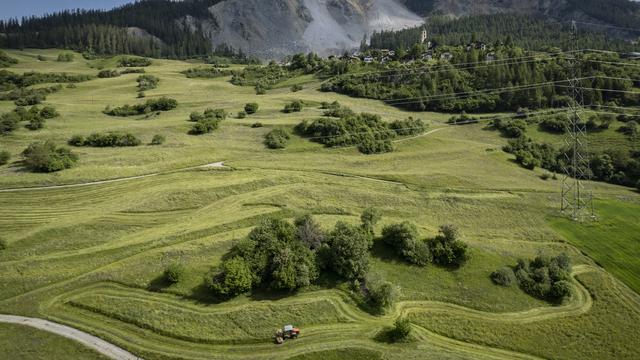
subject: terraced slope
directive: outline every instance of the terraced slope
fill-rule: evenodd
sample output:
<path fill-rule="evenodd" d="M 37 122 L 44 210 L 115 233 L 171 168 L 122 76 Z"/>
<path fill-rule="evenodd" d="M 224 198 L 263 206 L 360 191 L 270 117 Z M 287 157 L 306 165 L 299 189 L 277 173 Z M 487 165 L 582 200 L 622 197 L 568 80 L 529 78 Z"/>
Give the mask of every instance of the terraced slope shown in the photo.
<path fill-rule="evenodd" d="M 541 173 L 518 168 L 500 148 L 506 140 L 479 125 L 448 127 L 441 124 L 448 114 L 405 113 L 377 102 L 318 92 L 319 82 L 309 78 L 292 79 L 306 88 L 294 94 L 289 91 L 290 83 L 257 98 L 252 89 L 234 86 L 225 79 L 188 79 L 179 72 L 195 65 L 181 62 L 158 60 L 147 70 L 160 78 L 160 87 L 148 92 L 148 97 L 173 96 L 180 102 L 179 108 L 153 119 L 111 118 L 101 113 L 103 106 L 136 102 L 135 79 L 127 76 L 90 81 L 47 98 L 63 114 L 39 133 L 20 129 L 0 142 L 0 147 L 9 149 L 15 159 L 29 142 L 50 138 L 62 144 L 73 134 L 124 128 L 147 140 L 157 133 L 167 136 L 165 145 L 122 149 L 81 148 L 79 167 L 52 175 L 25 173 L 17 161 L 0 170 L 0 233 L 9 246 L 0 252 L 0 313 L 44 318 L 87 332 L 146 359 L 276 358 L 315 359 L 349 358 L 422 359 L 538 359 L 634 359 L 640 339 L 640 303 L 638 295 L 603 270 L 555 231 L 548 220 L 557 215 L 559 180 L 540 180 Z M 258 291 L 224 302 L 214 299 L 203 280 L 237 240 L 245 236 L 265 215 L 287 219 L 310 212 L 327 229 L 339 221 L 358 223 L 361 211 L 370 205 L 382 210 L 384 218 L 376 231 L 386 224 L 407 220 L 416 223 L 422 236 L 433 236 L 442 223 L 458 224 L 472 256 L 464 266 L 455 270 L 431 266 L 423 268 L 408 265 L 379 241 L 372 249 L 372 269 L 402 289 L 397 305 L 384 316 L 373 316 L 356 307 L 347 285 L 324 282 L 296 293 L 275 294 Z M 389 120 L 420 116 L 431 124 L 428 135 L 397 141 L 395 153 L 366 157 L 353 148 L 329 149 L 294 136 L 286 150 L 267 150 L 262 143 L 263 135 L 274 127 L 290 128 L 302 120 L 323 115 L 318 102 L 337 100 L 357 111 L 374 111 Z M 558 307 L 530 297 L 516 287 L 499 287 L 490 282 L 490 272 L 540 252 L 567 252 L 574 263 L 574 296 Z M 260 112 L 246 119 L 227 118 L 217 132 L 199 137 L 187 135 L 189 113 L 211 107 L 237 112 L 249 101 L 259 101 Z M 27 51 L 10 53 L 21 61 L 13 70 L 97 72 L 92 67 L 114 67 L 116 60 L 77 61 L 71 64 L 35 61 L 38 53 L 53 57 L 56 51 Z M 614 208 L 640 202 L 637 192 L 605 184 L 593 184 L 595 194 Z M 389 345 L 377 336 L 402 315 L 412 320 L 414 341 Z M 302 338 L 276 347 L 269 335 L 286 322 L 302 326 Z M 164 269 L 175 261 L 185 265 L 185 278 L 172 286 L 161 281 Z M 283 105 L 298 97 L 310 103 L 301 113 L 282 114 Z M 603 222 L 592 225 L 614 237 L 630 236 L 609 225 L 603 212 Z M 198 166 L 224 160 L 225 168 Z M 1 111 L 12 110 L 12 103 L 0 102 Z M 259 120 L 265 128 L 249 128 Z M 134 176 L 127 181 L 103 181 Z M 93 184 L 58 187 L 88 182 Z"/>

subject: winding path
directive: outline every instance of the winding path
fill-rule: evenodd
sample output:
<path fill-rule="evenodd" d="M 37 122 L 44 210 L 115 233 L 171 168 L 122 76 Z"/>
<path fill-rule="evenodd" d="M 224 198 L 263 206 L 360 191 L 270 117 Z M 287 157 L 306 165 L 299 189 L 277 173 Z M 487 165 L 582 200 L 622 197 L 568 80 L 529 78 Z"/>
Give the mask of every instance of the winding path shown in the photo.
<path fill-rule="evenodd" d="M 0 315 L 0 322 L 5 323 L 22 325 L 35 328 L 62 336 L 76 341 L 87 347 L 92 349 L 109 358 L 119 360 L 136 360 L 140 358 L 121 348 L 105 341 L 99 338 L 79 330 L 63 325 L 43 319 L 18 316 L 8 315 Z"/>

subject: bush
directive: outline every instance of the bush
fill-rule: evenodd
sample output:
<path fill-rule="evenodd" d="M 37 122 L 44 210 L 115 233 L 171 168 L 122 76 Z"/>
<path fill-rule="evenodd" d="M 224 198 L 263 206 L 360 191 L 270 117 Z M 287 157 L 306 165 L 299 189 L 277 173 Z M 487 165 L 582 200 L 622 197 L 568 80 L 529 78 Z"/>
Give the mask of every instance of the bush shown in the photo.
<path fill-rule="evenodd" d="M 183 265 L 178 263 L 172 263 L 165 269 L 164 273 L 164 277 L 166 281 L 172 284 L 178 283 L 179 281 L 183 279 L 185 271 L 185 269 Z"/>
<path fill-rule="evenodd" d="M 11 157 L 11 155 L 8 151 L 4 150 L 6 151 L 0 151 L 0 166 L 5 165 L 8 163 Z"/>
<path fill-rule="evenodd" d="M 146 67 L 151 65 L 151 61 L 152 60 L 145 58 L 126 57 L 121 59 L 119 63 L 121 67 Z"/>
<path fill-rule="evenodd" d="M 32 118 L 27 125 L 25 125 L 26 128 L 33 131 L 42 129 L 45 125 L 46 120 L 43 118 L 39 116 Z"/>
<path fill-rule="evenodd" d="M 152 112 L 169 111 L 176 108 L 178 105 L 177 100 L 165 97 L 147 100 L 145 103 L 133 105 L 126 105 L 112 109 L 108 107 L 102 112 L 108 115 L 123 117 L 147 114 Z"/>
<path fill-rule="evenodd" d="M 48 141 L 43 143 L 32 143 L 23 151 L 24 163 L 27 168 L 35 172 L 54 172 L 70 168 L 76 164 L 78 160 L 78 156 L 66 148 L 57 146 L 52 142 Z"/>
<path fill-rule="evenodd" d="M 567 131 L 569 124 L 569 120 L 566 115 L 557 115 L 552 117 L 546 118 L 540 122 L 539 127 L 543 130 L 554 133 L 564 133 Z"/>
<path fill-rule="evenodd" d="M 60 53 L 57 58 L 57 61 L 60 62 L 71 62 L 74 60 L 75 56 L 73 53 Z"/>
<path fill-rule="evenodd" d="M 257 123 L 253 123 L 251 126 L 251 128 L 259 128 L 263 127 L 263 124 L 260 122 L 255 122 Z"/>
<path fill-rule="evenodd" d="M 85 145 L 85 137 L 81 135 L 74 135 L 68 140 L 68 144 L 72 146 L 75 146 L 80 147 Z"/>
<path fill-rule="evenodd" d="M 0 251 L 5 250 L 8 248 L 8 244 L 7 241 L 1 238 L 0 239 Z"/>
<path fill-rule="evenodd" d="M 284 106 L 283 112 L 286 113 L 298 112 L 302 111 L 303 107 L 303 104 L 301 100 L 296 100 Z"/>
<path fill-rule="evenodd" d="M 245 111 L 241 111 L 237 113 L 237 117 L 238 119 L 242 119 L 246 118 L 247 114 Z"/>
<path fill-rule="evenodd" d="M 419 239 L 417 228 L 414 224 L 406 221 L 402 223 L 385 226 L 382 231 L 382 240 L 388 245 L 392 247 L 396 250 L 396 253 L 411 263 L 422 266 L 427 265 L 431 260 L 431 255 L 425 242 Z"/>
<path fill-rule="evenodd" d="M 208 68 L 194 68 L 183 71 L 182 73 L 186 75 L 187 78 L 216 78 L 220 77 L 229 76 L 233 74 L 233 72 L 228 70 L 221 70 L 215 67 Z"/>
<path fill-rule="evenodd" d="M 98 78 L 113 78 L 121 76 L 121 73 L 116 70 L 110 70 L 106 69 L 108 70 L 101 70 L 98 74 Z"/>
<path fill-rule="evenodd" d="M 400 342 L 405 341 L 410 338 L 411 330 L 411 325 L 410 321 L 406 318 L 402 317 L 397 319 L 394 323 L 394 327 L 389 334 L 389 339 L 393 342 Z"/>
<path fill-rule="evenodd" d="M 383 313 L 388 309 L 392 307 L 399 295 L 399 291 L 396 286 L 389 282 L 373 276 L 367 276 L 366 286 L 367 302 L 373 311 L 377 313 Z"/>
<path fill-rule="evenodd" d="M 140 75 L 136 80 L 138 84 L 138 91 L 142 92 L 148 90 L 155 89 L 159 83 L 160 79 L 155 76 L 151 75 Z"/>
<path fill-rule="evenodd" d="M 453 266 L 458 267 L 468 260 L 468 248 L 466 244 L 459 239 L 459 234 L 456 226 L 450 225 L 444 225 L 440 227 L 440 233 L 434 238 L 427 241 L 429 249 L 435 263 L 444 266 Z"/>
<path fill-rule="evenodd" d="M 0 116 L 0 134 L 4 135 L 9 134 L 17 129 L 19 125 L 20 117 L 15 113 L 5 113 Z"/>
<path fill-rule="evenodd" d="M 250 114 L 255 114 L 258 110 L 259 109 L 259 105 L 256 103 L 247 103 L 244 109 L 247 114 L 252 115 Z"/>
<path fill-rule="evenodd" d="M 571 266 L 569 257 L 565 254 L 561 254 L 555 257 L 550 257 L 543 255 L 539 255 L 535 258 L 527 263 L 525 260 L 519 259 L 515 269 L 515 277 L 521 289 L 530 295 L 540 299 L 555 302 L 562 302 L 566 297 L 571 295 L 571 286 L 569 282 L 570 276 Z"/>
<path fill-rule="evenodd" d="M 372 245 L 371 237 L 366 231 L 359 227 L 353 226 L 339 221 L 327 238 L 327 244 L 329 248 L 329 254 L 330 258 L 329 265 L 336 274 L 345 279 L 350 280 L 363 279 L 369 269 L 369 250 Z"/>
<path fill-rule="evenodd" d="M 390 139 L 382 139 L 380 140 L 376 139 L 372 136 L 365 136 L 360 142 L 357 146 L 358 149 L 361 153 L 369 155 L 374 154 L 379 154 L 391 152 L 395 149 Z"/>
<path fill-rule="evenodd" d="M 423 133 L 426 129 L 426 124 L 420 119 L 414 119 L 412 116 L 404 120 L 397 120 L 389 124 L 389 128 L 394 131 L 397 135 L 402 136 L 406 136 L 415 135 Z"/>
<path fill-rule="evenodd" d="M 291 86 L 291 91 L 293 92 L 297 92 L 303 90 L 303 86 L 298 84 Z"/>
<path fill-rule="evenodd" d="M 326 234 L 320 226 L 320 224 L 315 221 L 311 215 L 304 215 L 306 216 L 299 217 L 295 219 L 294 224 L 297 229 L 297 236 L 304 245 L 311 249 L 316 249 L 320 247 L 325 240 Z"/>
<path fill-rule="evenodd" d="M 142 143 L 140 139 L 133 135 L 129 133 L 113 132 L 108 132 L 106 133 L 94 133 L 87 137 L 84 142 L 83 146 L 96 147 L 132 147 L 140 145 Z"/>
<path fill-rule="evenodd" d="M 209 108 L 204 111 L 204 117 L 207 118 L 211 118 L 219 120 L 225 120 L 227 116 L 227 112 L 223 109 L 213 109 Z"/>
<path fill-rule="evenodd" d="M 39 113 L 39 114 L 42 118 L 46 119 L 50 119 L 55 118 L 59 116 L 59 114 L 53 106 L 46 106 L 41 109 Z"/>
<path fill-rule="evenodd" d="M 163 145 L 166 140 L 165 136 L 159 134 L 155 134 L 157 135 L 154 135 L 150 143 L 150 145 Z"/>
<path fill-rule="evenodd" d="M 508 267 L 504 267 L 494 271 L 491 275 L 491 279 L 495 284 L 507 287 L 511 285 L 514 280 L 514 274 L 512 269 Z"/>
<path fill-rule="evenodd" d="M 199 135 L 206 134 L 210 133 L 219 128 L 220 121 L 216 119 L 204 118 L 204 119 L 197 121 L 192 127 L 189 133 L 193 135 Z"/>
<path fill-rule="evenodd" d="M 140 91 L 139 93 L 138 91 L 137 98 L 141 99 L 146 97 L 146 93 L 142 91 Z"/>
<path fill-rule="evenodd" d="M 268 148 L 273 149 L 281 149 L 285 148 L 291 136 L 285 130 L 281 129 L 274 129 L 268 133 L 265 137 L 265 144 Z"/>
<path fill-rule="evenodd" d="M 468 115 L 463 111 L 460 116 L 454 116 L 450 118 L 447 122 L 450 124 L 455 125 L 459 125 L 474 124 L 479 122 L 480 121 L 476 118 Z"/>
<path fill-rule="evenodd" d="M 227 297 L 236 296 L 250 290 L 253 286 L 254 278 L 252 271 L 248 263 L 241 257 L 235 257 L 225 261 L 221 265 L 217 273 L 213 278 L 210 287 L 216 294 Z"/>

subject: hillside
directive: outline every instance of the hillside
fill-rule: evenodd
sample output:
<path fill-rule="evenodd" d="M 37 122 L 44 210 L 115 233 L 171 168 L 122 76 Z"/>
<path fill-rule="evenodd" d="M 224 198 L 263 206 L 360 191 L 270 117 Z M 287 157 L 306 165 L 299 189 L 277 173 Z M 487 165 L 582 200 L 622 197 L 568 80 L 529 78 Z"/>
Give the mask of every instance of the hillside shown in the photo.
<path fill-rule="evenodd" d="M 21 95 L 55 86 L 36 106 L 17 107 L 16 100 L 0 99 L 0 118 L 47 112 L 56 114 L 35 130 L 24 118 L 11 132 L 0 136 L 0 153 L 7 151 L 10 157 L 0 169 L 0 313 L 43 318 L 90 333 L 148 360 L 187 359 L 510 359 L 636 359 L 640 336 L 640 288 L 636 222 L 640 197 L 634 189 L 600 182 L 587 184 L 595 193 L 599 221 L 585 226 L 568 220 L 558 212 L 560 182 L 541 169 L 528 170 L 513 162 L 515 156 L 500 150 L 509 140 L 484 124 L 446 125 L 452 114 L 402 109 L 374 100 L 320 91 L 323 80 L 292 70 L 274 81 L 262 96 L 252 86 L 235 84 L 242 73 L 260 73 L 262 68 L 233 65 L 216 68 L 192 61 L 143 59 L 120 56 L 88 60 L 66 50 L 5 50 L 4 58 L 13 60 L 3 74 L 3 86 L 25 88 Z M 323 272 L 311 282 L 297 261 L 287 262 L 299 247 L 289 244 L 264 261 L 288 265 L 263 276 L 269 280 L 295 269 L 293 290 L 258 285 L 223 298 L 217 291 L 218 270 L 225 265 L 243 263 L 238 254 L 261 254 L 249 240 L 263 235 L 272 252 L 279 249 L 264 225 L 276 223 L 284 236 L 301 236 L 300 220 L 314 220 L 307 230 L 322 235 L 321 246 L 306 254 L 320 254 L 346 231 L 346 248 L 368 234 L 369 245 L 355 263 L 367 262 L 368 275 L 352 281 L 318 263 Z M 360 146 L 326 146 L 294 131 L 302 122 L 320 119 L 333 125 L 341 119 L 326 114 L 334 101 L 358 114 L 366 111 L 380 116 L 365 118 L 385 130 L 410 116 L 423 121 L 422 132 L 412 135 L 401 131 L 391 141 L 393 152 L 364 156 Z M 569 294 L 559 303 L 529 293 L 515 283 L 501 287 L 492 281 L 493 272 L 545 254 L 556 257 L 564 252 L 572 267 L 560 274 Z M 384 239 L 385 228 L 409 221 L 408 237 L 432 245 L 445 224 L 456 225 L 455 237 L 466 246 L 468 257 L 457 266 L 443 264 L 435 245 L 432 258 L 420 264 L 411 263 Z M 10 358 L 97 359 L 97 355 L 60 338 L 0 325 L 0 345 Z M 79 155 L 73 167 L 51 173 L 30 171 L 26 147 L 47 141 Z M 393 285 L 394 296 L 383 312 L 375 312 L 369 297 L 377 281 Z M 301 338 L 274 344 L 274 329 L 290 323 L 301 328 Z M 615 119 L 610 130 L 593 134 L 618 146 L 633 146 L 632 141 L 612 128 L 624 125 Z M 388 334 L 398 318 L 411 322 L 411 337 L 393 344 Z M 132 106 L 169 97 L 177 101 L 177 107 L 152 111 Z M 103 145 L 100 135 L 126 133 L 140 141 Z M 265 139 L 278 130 L 287 134 L 284 148 L 270 149 Z M 382 217 L 367 229 L 362 216 L 372 206 Z M 533 137 L 560 137 L 540 130 L 532 122 L 526 131 Z M 551 266 L 534 275 L 550 282 Z M 213 125 L 208 132 L 194 133 L 200 126 Z M 222 119 L 212 122 L 204 118 L 208 112 Z M 171 281 L 167 275 L 174 268 L 178 275 Z M 540 282 L 543 291 L 551 284 Z M 304 280 L 308 286 L 294 286 Z"/>
<path fill-rule="evenodd" d="M 637 38 L 639 32 L 610 27 L 640 28 L 640 5 L 626 0 L 543 0 L 512 0 L 508 1 L 488 0 L 438 0 L 434 1 L 400 0 L 284 0 L 270 1 L 248 0 L 194 0 L 178 2 L 166 0 L 144 0 L 108 11 L 73 11 L 50 15 L 40 18 L 30 18 L 21 24 L 13 20 L 0 23 L 0 47 L 17 48 L 36 48 L 59 47 L 110 55 L 129 53 L 146 56 L 180 58 L 207 55 L 215 51 L 229 53 L 229 48 L 265 59 L 281 58 L 295 53 L 313 51 L 324 55 L 357 48 L 365 35 L 382 30 L 396 30 L 421 25 L 424 17 L 439 15 L 462 17 L 495 14 L 512 14 L 555 21 L 567 21 L 573 19 L 594 24 L 589 28 L 627 39 Z"/>

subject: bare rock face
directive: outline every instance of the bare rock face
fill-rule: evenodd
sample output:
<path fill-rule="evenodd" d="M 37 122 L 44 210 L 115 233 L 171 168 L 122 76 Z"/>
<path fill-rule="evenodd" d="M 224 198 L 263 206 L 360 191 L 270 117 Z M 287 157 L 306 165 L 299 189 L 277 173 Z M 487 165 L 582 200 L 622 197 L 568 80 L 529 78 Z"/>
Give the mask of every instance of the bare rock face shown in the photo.
<path fill-rule="evenodd" d="M 408 10 L 396 0 L 227 0 L 209 8 L 212 19 L 202 26 L 214 45 L 227 44 L 250 54 L 264 58 L 276 58 L 295 53 L 314 51 L 323 55 L 340 52 L 356 48 L 365 35 L 370 34 L 374 31 L 397 29 L 421 25 L 424 20 Z"/>

